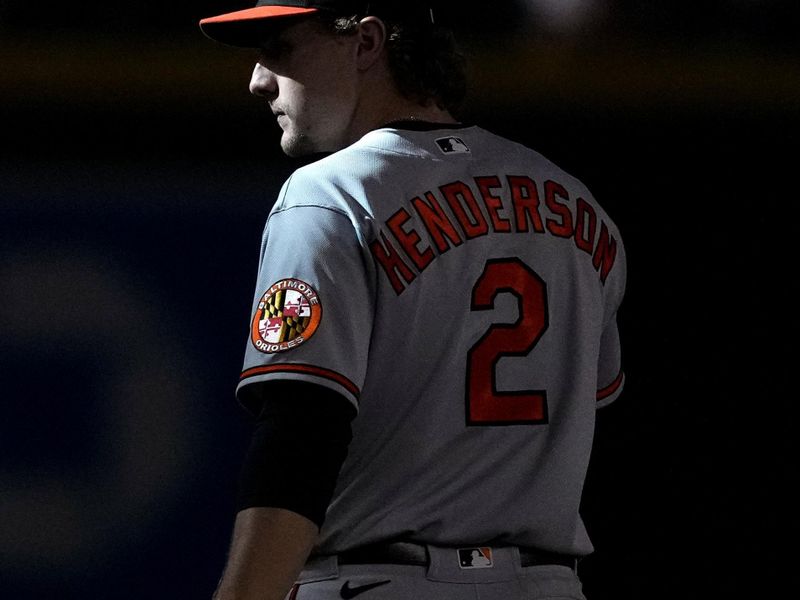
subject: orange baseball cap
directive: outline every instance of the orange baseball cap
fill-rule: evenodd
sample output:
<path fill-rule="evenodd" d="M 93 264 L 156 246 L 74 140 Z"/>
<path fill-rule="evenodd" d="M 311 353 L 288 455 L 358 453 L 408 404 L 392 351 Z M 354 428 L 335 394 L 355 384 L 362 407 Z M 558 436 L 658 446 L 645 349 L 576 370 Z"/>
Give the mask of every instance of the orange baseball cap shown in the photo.
<path fill-rule="evenodd" d="M 271 23 L 275 19 L 308 15 L 321 11 L 328 11 L 343 15 L 354 14 L 368 15 L 373 10 L 392 9 L 406 12 L 409 5 L 419 9 L 423 3 L 397 0 L 378 0 L 372 1 L 360 0 L 258 0 L 255 7 L 202 19 L 200 23 L 201 30 L 207 37 L 225 44 L 243 47 L 258 47 L 263 38 L 264 26 Z"/>

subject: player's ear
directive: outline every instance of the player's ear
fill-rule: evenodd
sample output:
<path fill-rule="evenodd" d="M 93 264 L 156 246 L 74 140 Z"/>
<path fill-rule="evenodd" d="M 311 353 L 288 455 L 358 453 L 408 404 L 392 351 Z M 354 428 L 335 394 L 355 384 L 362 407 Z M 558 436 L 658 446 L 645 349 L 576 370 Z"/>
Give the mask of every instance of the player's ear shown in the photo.
<path fill-rule="evenodd" d="M 366 70 L 373 66 L 380 57 L 383 52 L 386 42 L 387 36 L 386 27 L 382 20 L 373 16 L 368 16 L 360 21 L 357 35 L 357 65 L 360 70 Z"/>

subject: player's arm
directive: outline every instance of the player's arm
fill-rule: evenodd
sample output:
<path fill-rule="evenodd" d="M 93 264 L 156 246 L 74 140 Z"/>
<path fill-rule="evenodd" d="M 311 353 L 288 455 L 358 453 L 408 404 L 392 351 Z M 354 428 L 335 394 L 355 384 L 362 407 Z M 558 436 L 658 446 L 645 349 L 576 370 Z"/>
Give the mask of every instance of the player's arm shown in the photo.
<path fill-rule="evenodd" d="M 245 406 L 260 408 L 249 449 L 242 468 L 237 516 L 228 560 L 215 596 L 215 600 L 283 599 L 298 576 L 316 540 L 352 435 L 350 425 L 356 410 L 343 396 L 325 387 L 298 381 L 272 381 L 248 386 L 239 392 Z"/>
<path fill-rule="evenodd" d="M 301 515 L 285 509 L 266 507 L 252 507 L 238 512 L 235 522 L 230 552 L 222 578 L 213 600 L 283 600 L 296 579 L 306 560 L 318 533 L 317 525 Z"/>

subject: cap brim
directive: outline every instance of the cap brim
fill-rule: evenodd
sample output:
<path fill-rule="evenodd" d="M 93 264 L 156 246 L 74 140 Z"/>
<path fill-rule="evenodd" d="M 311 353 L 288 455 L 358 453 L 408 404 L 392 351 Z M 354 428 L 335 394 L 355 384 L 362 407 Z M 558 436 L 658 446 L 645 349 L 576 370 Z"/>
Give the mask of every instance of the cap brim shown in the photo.
<path fill-rule="evenodd" d="M 202 31 L 209 38 L 228 45 L 243 47 L 257 47 L 263 39 L 265 28 L 275 19 L 285 17 L 299 16 L 318 12 L 317 8 L 304 8 L 285 6 L 261 6 L 202 19 L 199 24 Z"/>

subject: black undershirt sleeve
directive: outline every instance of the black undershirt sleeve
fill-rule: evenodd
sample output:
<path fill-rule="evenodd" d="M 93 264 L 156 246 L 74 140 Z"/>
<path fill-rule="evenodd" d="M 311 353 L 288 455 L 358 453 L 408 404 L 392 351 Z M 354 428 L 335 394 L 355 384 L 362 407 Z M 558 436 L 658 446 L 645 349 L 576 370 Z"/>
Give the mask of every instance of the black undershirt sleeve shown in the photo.
<path fill-rule="evenodd" d="M 247 388 L 249 406 L 260 406 L 250 445 L 241 470 L 237 508 L 241 510 L 252 507 L 275 507 L 293 511 L 321 526 L 352 436 L 351 422 L 357 413 L 351 403 L 342 395 L 326 387 L 305 382 L 285 380 L 252 384 Z"/>

